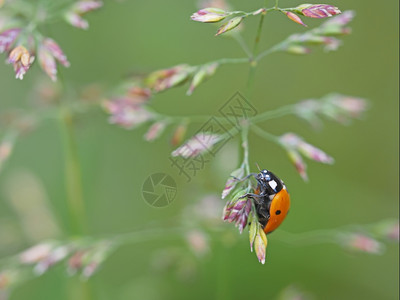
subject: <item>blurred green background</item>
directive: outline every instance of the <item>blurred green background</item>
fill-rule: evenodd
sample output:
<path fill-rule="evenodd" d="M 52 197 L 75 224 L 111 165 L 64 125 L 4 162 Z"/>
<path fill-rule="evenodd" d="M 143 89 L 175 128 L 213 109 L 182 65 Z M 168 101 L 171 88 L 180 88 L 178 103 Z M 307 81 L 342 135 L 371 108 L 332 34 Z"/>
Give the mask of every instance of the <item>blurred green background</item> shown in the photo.
<path fill-rule="evenodd" d="M 363 97 L 370 101 L 371 107 L 364 119 L 346 126 L 326 121 L 322 130 L 314 131 L 304 122 L 293 117 L 286 117 L 263 124 L 263 128 L 278 135 L 292 130 L 334 157 L 336 162 L 332 167 L 308 162 L 309 183 L 304 183 L 289 162 L 285 153 L 275 145 L 250 135 L 250 161 L 277 173 L 290 188 L 292 200 L 291 213 L 280 228 L 269 236 L 266 265 L 261 265 L 249 250 L 247 233 L 240 236 L 232 224 L 223 224 L 224 234 L 210 232 L 210 253 L 202 258 L 185 255 L 189 251 L 183 238 L 161 238 L 122 247 L 107 260 L 101 270 L 89 282 L 92 299 L 230 299 L 255 298 L 276 299 L 284 287 L 295 284 L 314 295 L 315 299 L 398 299 L 399 264 L 397 244 L 389 245 L 384 255 L 350 254 L 334 244 L 289 245 L 279 238 L 280 230 L 295 233 L 335 228 L 350 224 L 365 224 L 398 217 L 399 148 L 398 55 L 399 43 L 398 0 L 384 1 L 357 0 L 329 2 L 343 10 L 355 9 L 357 16 L 351 24 L 354 33 L 343 38 L 344 44 L 337 52 L 327 53 L 317 49 L 309 56 L 271 55 L 262 61 L 257 70 L 252 103 L 259 112 L 334 92 Z M 163 227 L 180 218 L 187 207 L 210 195 L 219 195 L 230 172 L 237 167 L 238 139 L 228 145 L 189 184 L 170 167 L 169 154 L 173 149 L 169 143 L 171 129 L 153 143 L 144 142 L 145 127 L 129 131 L 108 124 L 105 113 L 97 110 L 79 117 L 77 132 L 89 232 L 96 237 L 108 236 L 150 227 Z M 242 51 L 232 38 L 214 37 L 215 27 L 190 21 L 190 15 L 197 10 L 196 1 L 106 1 L 103 9 L 89 15 L 90 31 L 81 31 L 64 24 L 55 24 L 48 33 L 59 42 L 71 62 L 71 68 L 62 71 L 64 78 L 76 90 L 94 82 L 110 88 L 132 72 L 147 72 L 181 63 L 198 64 L 224 57 L 244 57 Z M 48 120 L 32 133 L 18 140 L 13 155 L 0 174 L 0 253 L 2 257 L 13 254 L 37 242 L 39 238 L 27 232 L 27 219 L 13 208 L 9 201 L 17 190 L 28 204 L 29 192 L 20 191 L 26 186 L 19 174 L 32 174 L 49 202 L 62 233 L 68 226 L 65 198 L 63 148 L 60 126 L 55 120 Z M 186 87 L 174 89 L 156 96 L 152 105 L 158 111 L 176 115 L 206 114 L 215 115 L 220 107 L 237 91 L 244 92 L 248 73 L 247 65 L 226 65 L 189 97 L 185 95 Z M 10 299 L 83 299 L 77 278 L 68 278 L 63 267 L 59 266 L 40 277 L 28 282 L 17 289 Z M 41 73 L 38 66 L 33 67 L 23 81 L 15 80 L 10 65 L 0 64 L 1 111 L 11 108 L 31 107 L 30 97 Z M 143 201 L 140 190 L 146 177 L 155 172 L 166 172 L 174 177 L 178 185 L 178 195 L 172 205 L 162 209 L 152 208 Z M 264 49 L 282 40 L 289 34 L 306 30 L 280 14 L 270 13 L 265 20 L 260 49 Z M 177 265 L 167 268 L 155 267 L 168 249 L 175 249 Z M 258 18 L 248 18 L 242 33 L 248 43 L 253 43 Z M 232 1 L 233 8 L 248 11 L 261 7 L 264 1 L 237 1 Z M 297 6 L 302 1 L 282 1 L 280 7 Z M 306 19 L 311 29 L 321 21 Z M 31 213 L 32 223 L 39 224 L 42 220 Z M 49 235 L 64 236 L 46 227 Z M 199 128 L 192 125 L 190 133 Z"/>

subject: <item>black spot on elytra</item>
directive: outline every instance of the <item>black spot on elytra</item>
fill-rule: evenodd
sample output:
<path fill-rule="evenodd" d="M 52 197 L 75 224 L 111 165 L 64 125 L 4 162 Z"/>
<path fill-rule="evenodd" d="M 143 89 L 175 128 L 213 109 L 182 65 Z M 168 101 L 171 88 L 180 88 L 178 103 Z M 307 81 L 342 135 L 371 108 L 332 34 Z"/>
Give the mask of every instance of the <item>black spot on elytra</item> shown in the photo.
<path fill-rule="evenodd" d="M 281 213 L 280 209 L 279 211 L 278 209 L 275 213 L 276 215 L 280 215 Z"/>

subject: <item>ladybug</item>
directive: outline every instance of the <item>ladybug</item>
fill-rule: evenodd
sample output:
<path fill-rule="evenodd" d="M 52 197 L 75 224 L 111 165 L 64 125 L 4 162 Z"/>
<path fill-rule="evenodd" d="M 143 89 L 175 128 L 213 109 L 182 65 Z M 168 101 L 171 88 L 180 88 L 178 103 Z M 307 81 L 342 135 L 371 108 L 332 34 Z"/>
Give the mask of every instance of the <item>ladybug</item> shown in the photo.
<path fill-rule="evenodd" d="M 259 221 L 262 226 L 265 233 L 267 234 L 273 232 L 282 223 L 289 211 L 290 207 L 290 196 L 283 181 L 270 171 L 265 169 L 256 174 L 254 173 L 253 175 L 257 182 L 257 186 L 254 194 L 247 194 L 242 197 L 248 197 L 254 199 L 255 206 Z"/>

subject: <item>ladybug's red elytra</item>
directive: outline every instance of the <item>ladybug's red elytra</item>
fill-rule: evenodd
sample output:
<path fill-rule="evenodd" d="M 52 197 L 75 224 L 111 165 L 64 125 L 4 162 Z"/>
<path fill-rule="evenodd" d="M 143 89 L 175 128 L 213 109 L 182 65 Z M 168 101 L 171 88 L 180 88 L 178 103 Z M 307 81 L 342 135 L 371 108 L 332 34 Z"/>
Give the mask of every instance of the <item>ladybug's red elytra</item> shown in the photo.
<path fill-rule="evenodd" d="M 281 179 L 271 172 L 265 169 L 260 171 L 260 173 L 254 175 L 257 182 L 257 186 L 254 194 L 246 194 L 246 196 L 254 199 L 255 206 L 259 221 L 262 226 L 265 233 L 267 234 L 275 230 L 284 220 L 290 208 L 290 196 L 285 185 Z"/>

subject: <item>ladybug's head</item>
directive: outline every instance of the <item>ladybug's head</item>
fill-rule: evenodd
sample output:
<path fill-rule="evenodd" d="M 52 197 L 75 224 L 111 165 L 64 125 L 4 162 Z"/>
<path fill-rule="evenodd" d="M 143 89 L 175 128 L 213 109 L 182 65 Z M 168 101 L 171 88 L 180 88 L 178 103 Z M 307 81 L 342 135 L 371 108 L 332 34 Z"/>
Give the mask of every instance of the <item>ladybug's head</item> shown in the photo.
<path fill-rule="evenodd" d="M 259 185 L 262 189 L 270 194 L 276 193 L 283 189 L 283 184 L 281 180 L 275 175 L 271 172 L 265 169 L 263 169 L 257 174 L 256 179 Z"/>

